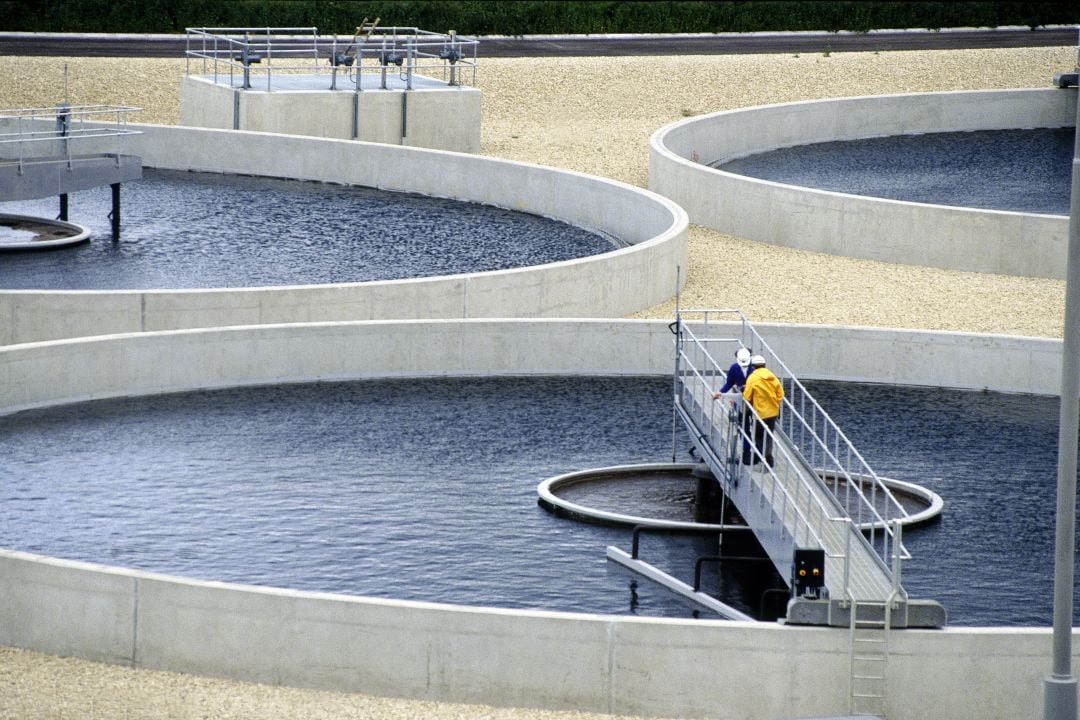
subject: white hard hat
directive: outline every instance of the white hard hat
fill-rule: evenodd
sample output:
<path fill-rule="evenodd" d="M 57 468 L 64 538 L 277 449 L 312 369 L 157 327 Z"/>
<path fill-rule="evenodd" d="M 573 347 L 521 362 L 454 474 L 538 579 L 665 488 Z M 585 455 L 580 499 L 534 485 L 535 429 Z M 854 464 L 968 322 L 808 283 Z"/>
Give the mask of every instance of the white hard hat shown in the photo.
<path fill-rule="evenodd" d="M 735 355 L 737 363 L 740 367 L 747 367 L 751 361 L 751 352 L 746 348 L 740 348 Z"/>
<path fill-rule="evenodd" d="M 753 366 L 764 366 L 766 363 L 764 356 L 760 355 L 754 355 L 749 362 Z"/>

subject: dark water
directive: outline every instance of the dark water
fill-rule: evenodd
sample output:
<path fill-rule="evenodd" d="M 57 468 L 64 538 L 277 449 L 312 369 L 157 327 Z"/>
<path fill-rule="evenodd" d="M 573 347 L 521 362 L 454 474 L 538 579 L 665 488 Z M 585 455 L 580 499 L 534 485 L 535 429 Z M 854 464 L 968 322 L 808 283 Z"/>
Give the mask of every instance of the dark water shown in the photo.
<path fill-rule="evenodd" d="M 421 277 L 522 267 L 598 254 L 617 248 L 613 239 L 551 219 L 472 203 L 356 187 L 274 179 L 147 169 L 142 180 L 122 184 L 120 243 L 111 241 L 111 192 L 108 186 L 69 195 L 69 220 L 92 228 L 91 243 L 56 251 L 0 254 L 0 289 L 121 289 L 246 287 L 335 283 Z M 57 198 L 0 204 L 0 212 L 54 218 L 58 213 Z"/>
<path fill-rule="evenodd" d="M 0 547 L 195 577 L 352 594 L 502 607 L 671 616 L 690 615 L 684 603 L 645 581 L 636 582 L 604 559 L 607 544 L 630 548 L 630 531 L 561 518 L 537 507 L 536 484 L 550 476 L 586 468 L 673 460 L 669 378 L 513 378 L 363 381 L 219 390 L 160 397 L 94 402 L 0 417 Z M 904 583 L 913 596 L 942 600 L 956 625 L 1050 625 L 1057 404 L 1054 398 L 833 383 L 814 383 L 810 386 L 880 474 L 925 485 L 945 497 L 942 521 L 907 533 L 906 543 L 916 558 L 905 565 Z M 763 591 L 778 584 L 769 565 L 749 563 L 706 572 L 704 586 L 746 612 L 757 613 Z M 695 556 L 716 553 L 714 538 L 644 537 L 641 557 L 690 581 Z M 677 462 L 687 462 L 686 437 L 679 432 Z"/>
<path fill-rule="evenodd" d="M 811 390 L 879 474 L 918 483 L 940 494 L 946 503 L 939 523 L 908 532 L 904 542 L 915 558 L 904 565 L 903 584 L 911 595 L 936 598 L 948 608 L 951 624 L 1051 625 L 1059 404 L 1057 398 L 882 386 L 812 383 Z"/>
<path fill-rule="evenodd" d="M 688 470 L 644 470 L 628 474 L 612 474 L 598 473 L 588 479 L 550 489 L 557 498 L 591 510 L 650 519 L 689 522 L 695 522 L 695 501 L 698 481 Z"/>
<path fill-rule="evenodd" d="M 1068 215 L 1074 134 L 1073 128 L 935 133 L 819 143 L 780 149 L 720 164 L 718 169 L 766 180 L 838 192 L 907 201 L 1020 212 Z"/>

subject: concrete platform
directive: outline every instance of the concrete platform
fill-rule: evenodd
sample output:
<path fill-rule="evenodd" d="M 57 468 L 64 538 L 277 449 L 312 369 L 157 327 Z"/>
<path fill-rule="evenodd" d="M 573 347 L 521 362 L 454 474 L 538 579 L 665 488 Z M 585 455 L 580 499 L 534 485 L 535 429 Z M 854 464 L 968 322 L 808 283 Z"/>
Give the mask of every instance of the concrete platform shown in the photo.
<path fill-rule="evenodd" d="M 112 154 L 93 154 L 64 157 L 41 157 L 20 160 L 0 160 L 0 197 L 7 201 L 28 200 L 61 195 L 142 178 L 142 162 L 140 156 Z"/>

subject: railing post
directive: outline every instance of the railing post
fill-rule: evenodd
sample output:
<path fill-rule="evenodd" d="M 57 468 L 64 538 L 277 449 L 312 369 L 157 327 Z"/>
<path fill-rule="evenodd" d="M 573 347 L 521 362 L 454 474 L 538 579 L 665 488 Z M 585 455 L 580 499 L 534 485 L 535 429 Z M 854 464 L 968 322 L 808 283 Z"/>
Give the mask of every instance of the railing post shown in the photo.
<path fill-rule="evenodd" d="M 901 576 L 902 566 L 901 562 L 902 534 L 902 523 L 898 520 L 891 521 L 892 531 L 892 560 L 893 590 L 894 594 L 899 591 L 901 583 Z"/>
<path fill-rule="evenodd" d="M 849 525 L 848 530 L 846 534 L 843 578 L 843 588 L 844 594 L 850 597 L 850 575 L 851 553 L 851 541 L 856 528 L 851 526 L 852 522 L 850 518 L 845 518 L 841 520 Z"/>
<path fill-rule="evenodd" d="M 266 64 L 267 86 L 267 92 L 271 92 L 272 88 L 271 84 L 272 68 L 272 47 L 270 39 L 270 30 L 268 27 L 265 41 L 266 47 Z"/>

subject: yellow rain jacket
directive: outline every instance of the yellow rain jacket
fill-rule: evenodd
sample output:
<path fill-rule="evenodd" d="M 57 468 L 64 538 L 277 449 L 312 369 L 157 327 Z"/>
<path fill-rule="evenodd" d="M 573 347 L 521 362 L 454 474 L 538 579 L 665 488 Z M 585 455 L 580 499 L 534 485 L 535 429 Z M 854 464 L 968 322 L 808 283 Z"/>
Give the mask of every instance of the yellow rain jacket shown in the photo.
<path fill-rule="evenodd" d="M 743 396 L 748 403 L 752 405 L 756 412 L 763 420 L 775 417 L 779 414 L 780 404 L 784 396 L 783 386 L 778 378 L 768 368 L 759 366 L 750 373 L 743 390 Z"/>

